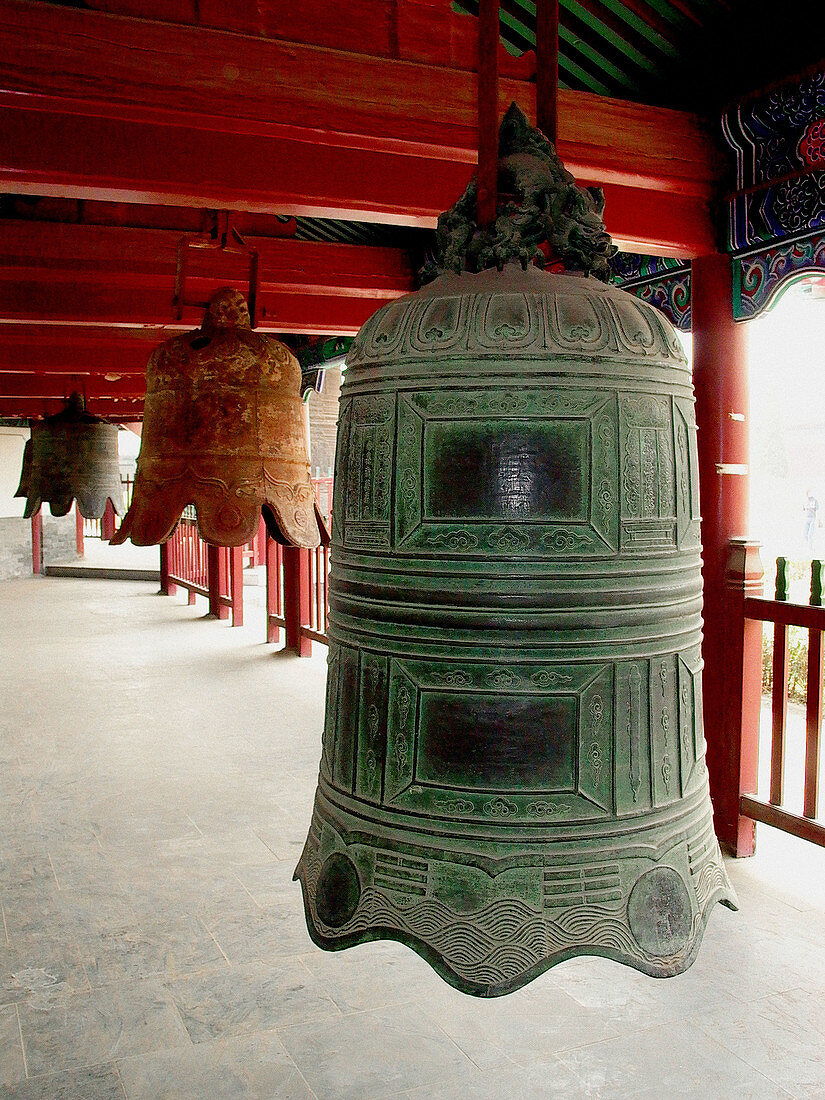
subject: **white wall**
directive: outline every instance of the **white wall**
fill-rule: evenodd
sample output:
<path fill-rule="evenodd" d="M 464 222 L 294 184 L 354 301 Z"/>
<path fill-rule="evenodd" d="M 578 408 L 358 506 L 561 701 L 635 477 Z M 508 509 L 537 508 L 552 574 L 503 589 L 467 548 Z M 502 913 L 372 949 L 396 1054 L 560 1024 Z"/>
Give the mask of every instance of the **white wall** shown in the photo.
<path fill-rule="evenodd" d="M 15 498 L 14 495 L 19 485 L 24 445 L 30 434 L 28 427 L 0 427 L 0 517 L 23 517 L 26 502 L 25 498 Z"/>

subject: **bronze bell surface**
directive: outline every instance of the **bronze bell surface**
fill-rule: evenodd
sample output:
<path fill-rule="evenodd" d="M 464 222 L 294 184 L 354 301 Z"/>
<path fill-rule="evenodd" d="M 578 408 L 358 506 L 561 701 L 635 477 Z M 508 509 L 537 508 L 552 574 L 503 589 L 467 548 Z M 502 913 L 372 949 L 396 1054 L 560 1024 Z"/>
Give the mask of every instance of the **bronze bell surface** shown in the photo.
<path fill-rule="evenodd" d="M 200 536 L 208 543 L 223 546 L 242 546 L 255 536 L 262 510 L 271 536 L 288 545 L 314 547 L 326 535 L 311 482 L 300 389 L 300 365 L 283 343 L 251 330 L 247 304 L 239 291 L 224 288 L 211 297 L 200 329 L 167 340 L 152 355 L 147 366 L 147 389 L 143 430 L 132 504 L 113 542 L 122 543 L 127 537 L 140 546 L 164 542 L 171 534 L 188 504 L 195 505 Z"/>
<path fill-rule="evenodd" d="M 79 511 L 86 518 L 102 518 L 108 500 L 119 516 L 123 512 L 118 453 L 118 428 L 85 411 L 82 395 L 74 393 L 61 412 L 31 423 L 31 436 L 25 445 L 19 486 L 15 496 L 28 498 L 24 514 L 27 518 L 37 513 L 43 502 L 49 503 L 52 516 L 67 515 L 75 499 Z"/>
<path fill-rule="evenodd" d="M 365 324 L 351 348 L 342 392 L 334 495 L 327 702 L 318 788 L 308 837 L 298 867 L 310 935 L 318 946 L 334 950 L 377 938 L 397 939 L 420 953 L 449 982 L 470 995 L 493 996 L 511 992 L 563 959 L 579 954 L 600 954 L 663 978 L 691 965 L 714 902 L 736 905 L 713 830 L 703 736 L 701 686 L 701 584 L 696 435 L 691 374 L 678 338 L 661 312 L 586 273 L 604 272 L 609 243 L 597 226 L 599 196 L 558 192 L 573 185 L 544 138 L 511 115 L 509 194 L 520 177 L 521 234 L 503 219 L 488 231 L 472 225 L 466 195 L 439 225 L 440 263 L 461 253 L 465 271 L 445 271 L 425 288 L 383 308 Z M 537 242 L 548 238 L 575 273 L 552 274 L 521 263 Z"/>

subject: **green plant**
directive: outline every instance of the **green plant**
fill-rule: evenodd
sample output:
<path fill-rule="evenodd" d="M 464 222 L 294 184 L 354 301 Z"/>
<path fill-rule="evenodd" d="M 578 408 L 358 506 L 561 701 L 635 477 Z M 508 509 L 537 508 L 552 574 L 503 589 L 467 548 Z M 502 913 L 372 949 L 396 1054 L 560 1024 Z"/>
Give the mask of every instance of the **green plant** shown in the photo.
<path fill-rule="evenodd" d="M 787 660 L 788 682 L 788 698 L 801 703 L 806 703 L 807 681 L 807 665 L 808 635 L 806 629 L 792 626 L 788 628 L 788 656 Z M 773 686 L 773 624 L 765 622 L 763 630 L 762 659 L 762 694 L 771 694 Z"/>

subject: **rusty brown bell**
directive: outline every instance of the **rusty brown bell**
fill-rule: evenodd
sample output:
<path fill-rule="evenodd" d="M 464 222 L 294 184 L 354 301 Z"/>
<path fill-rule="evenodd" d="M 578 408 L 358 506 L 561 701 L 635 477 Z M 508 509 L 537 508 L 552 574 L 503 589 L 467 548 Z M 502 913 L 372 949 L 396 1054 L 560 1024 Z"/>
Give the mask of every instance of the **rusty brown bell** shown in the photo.
<path fill-rule="evenodd" d="M 36 514 L 44 502 L 49 504 L 53 516 L 65 516 L 76 499 L 79 512 L 86 518 L 102 518 L 108 500 L 117 514 L 122 514 L 122 492 L 118 460 L 118 428 L 85 411 L 83 397 L 74 392 L 61 412 L 31 424 L 31 439 L 26 442 L 23 459 L 20 484 L 15 496 L 27 498 L 25 518 Z"/>
<path fill-rule="evenodd" d="M 139 546 L 160 543 L 169 538 L 188 503 L 195 506 L 201 538 L 214 545 L 239 546 L 254 538 L 262 510 L 270 534 L 283 544 L 316 547 L 327 534 L 316 508 L 305 435 L 298 361 L 282 343 L 251 330 L 248 306 L 239 291 L 226 288 L 215 293 L 208 304 L 201 328 L 166 341 L 153 353 L 147 366 L 147 389 L 142 440 L 132 504 L 112 543 L 130 539 Z"/>

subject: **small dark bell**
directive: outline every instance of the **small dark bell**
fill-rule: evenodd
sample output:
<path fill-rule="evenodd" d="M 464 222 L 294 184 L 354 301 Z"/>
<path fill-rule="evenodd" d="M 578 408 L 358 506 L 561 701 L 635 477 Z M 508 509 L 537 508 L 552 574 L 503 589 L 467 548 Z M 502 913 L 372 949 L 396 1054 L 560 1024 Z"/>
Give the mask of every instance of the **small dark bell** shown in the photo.
<path fill-rule="evenodd" d="M 214 545 L 237 546 L 249 542 L 255 535 L 262 510 L 271 536 L 288 545 L 312 547 L 327 537 L 311 483 L 300 392 L 300 365 L 288 348 L 277 340 L 252 331 L 247 305 L 240 292 L 225 288 L 211 298 L 201 328 L 166 341 L 153 353 L 147 366 L 147 389 L 142 440 L 131 507 L 112 543 L 122 543 L 129 537 L 136 545 L 151 545 L 168 540 L 187 504 L 195 506 L 201 538 Z"/>
<path fill-rule="evenodd" d="M 108 499 L 118 515 L 122 514 L 122 492 L 118 461 L 117 428 L 103 420 L 86 412 L 80 394 L 73 394 L 64 411 L 31 424 L 31 438 L 25 443 L 20 484 L 15 496 L 28 498 L 24 516 L 29 517 L 37 513 L 43 502 L 49 503 L 52 516 L 67 515 L 75 499 L 82 515 L 87 518 L 102 518 Z"/>

